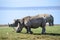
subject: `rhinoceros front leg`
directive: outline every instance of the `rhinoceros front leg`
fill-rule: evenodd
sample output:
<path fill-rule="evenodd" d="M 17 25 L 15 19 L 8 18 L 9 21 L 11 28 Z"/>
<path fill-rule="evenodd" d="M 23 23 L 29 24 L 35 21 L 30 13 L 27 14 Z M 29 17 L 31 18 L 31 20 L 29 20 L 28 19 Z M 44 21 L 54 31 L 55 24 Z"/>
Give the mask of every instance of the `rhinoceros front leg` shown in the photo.
<path fill-rule="evenodd" d="M 29 33 L 28 29 L 29 28 L 25 27 L 26 31 L 26 33 Z"/>
<path fill-rule="evenodd" d="M 51 23 L 51 26 L 54 26 L 53 20 Z"/>
<path fill-rule="evenodd" d="M 42 34 L 45 34 L 46 29 L 44 28 L 46 27 L 42 27 Z"/>
<path fill-rule="evenodd" d="M 27 29 L 27 33 L 33 34 L 32 33 L 34 32 L 32 32 L 30 27 L 25 28 Z"/>

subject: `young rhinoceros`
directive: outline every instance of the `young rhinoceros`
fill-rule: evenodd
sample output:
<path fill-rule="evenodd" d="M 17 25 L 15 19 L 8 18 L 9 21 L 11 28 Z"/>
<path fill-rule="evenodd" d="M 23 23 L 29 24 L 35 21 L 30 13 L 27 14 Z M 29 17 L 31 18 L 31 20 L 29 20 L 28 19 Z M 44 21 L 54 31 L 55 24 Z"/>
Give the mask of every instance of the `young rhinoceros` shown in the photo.
<path fill-rule="evenodd" d="M 43 17 L 46 21 L 46 23 L 49 23 L 49 26 L 53 26 L 54 24 L 54 17 L 50 14 L 40 14 L 36 16 L 41 17 Z"/>

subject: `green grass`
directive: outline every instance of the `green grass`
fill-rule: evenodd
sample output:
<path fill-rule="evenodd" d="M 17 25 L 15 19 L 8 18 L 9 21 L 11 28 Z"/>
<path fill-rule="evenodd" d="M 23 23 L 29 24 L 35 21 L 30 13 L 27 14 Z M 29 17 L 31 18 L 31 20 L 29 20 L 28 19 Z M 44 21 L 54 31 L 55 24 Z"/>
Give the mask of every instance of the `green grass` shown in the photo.
<path fill-rule="evenodd" d="M 26 29 L 24 28 L 21 33 L 17 33 L 12 29 L 14 28 L 8 27 L 0 27 L 0 40 L 60 40 L 60 26 L 46 26 L 46 34 L 41 34 L 41 32 L 42 28 L 32 29 L 33 33 L 34 34 L 28 34 L 26 33 Z"/>

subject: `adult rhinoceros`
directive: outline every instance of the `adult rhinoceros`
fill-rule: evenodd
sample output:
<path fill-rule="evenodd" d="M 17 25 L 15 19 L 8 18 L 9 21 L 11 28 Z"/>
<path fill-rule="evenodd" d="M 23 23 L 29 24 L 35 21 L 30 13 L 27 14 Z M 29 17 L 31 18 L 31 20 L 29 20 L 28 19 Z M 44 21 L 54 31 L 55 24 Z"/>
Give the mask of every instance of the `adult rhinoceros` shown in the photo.
<path fill-rule="evenodd" d="M 54 24 L 54 17 L 50 14 L 40 14 L 36 16 L 41 17 L 43 17 L 46 21 L 46 23 L 49 23 L 49 26 L 53 26 Z"/>
<path fill-rule="evenodd" d="M 27 17 L 22 18 L 24 19 L 19 19 L 15 20 L 15 22 L 14 23 L 9 25 L 9 26 L 14 27 L 14 26 L 18 26 L 17 30 L 16 31 L 17 33 L 21 32 L 21 31 L 23 28 L 24 26 L 26 28 L 27 32 L 28 33 L 32 34 L 33 32 L 32 33 L 31 28 L 36 28 L 41 27 L 42 29 L 42 33 L 45 33 L 45 28 L 46 22 L 44 18 L 42 17 L 31 16 L 27 16 Z M 19 23 L 19 27 L 18 25 Z"/>

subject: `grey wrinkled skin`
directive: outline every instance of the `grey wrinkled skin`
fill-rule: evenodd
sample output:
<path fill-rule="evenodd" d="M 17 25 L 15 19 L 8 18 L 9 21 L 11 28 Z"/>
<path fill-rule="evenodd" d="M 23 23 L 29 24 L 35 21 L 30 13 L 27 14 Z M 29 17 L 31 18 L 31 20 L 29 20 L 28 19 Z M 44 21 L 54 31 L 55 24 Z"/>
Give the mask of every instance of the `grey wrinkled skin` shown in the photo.
<path fill-rule="evenodd" d="M 46 23 L 44 18 L 42 17 L 30 16 L 32 17 L 24 17 L 23 19 L 23 23 L 26 29 L 27 29 L 27 33 L 29 33 L 29 31 L 32 35 L 33 31 L 32 33 L 31 28 L 36 28 L 41 27 L 42 29 L 42 33 L 45 33 L 45 27 Z"/>
<path fill-rule="evenodd" d="M 41 17 L 43 17 L 46 21 L 46 23 L 49 23 L 49 26 L 54 26 L 54 17 L 50 14 L 40 14 L 36 16 Z"/>
<path fill-rule="evenodd" d="M 45 30 L 46 23 L 45 19 L 43 17 L 31 16 L 26 16 L 28 17 L 23 17 L 25 18 L 15 20 L 14 26 L 17 26 L 19 22 L 19 25 L 16 31 L 18 33 L 22 31 L 23 27 L 25 27 L 27 31 L 27 33 L 28 33 L 32 34 L 33 32 L 32 33 L 31 28 L 35 28 L 33 29 L 40 27 L 42 28 L 42 34 L 45 33 L 46 29 Z M 9 26 L 13 27 L 13 23 L 12 25 Z"/>

